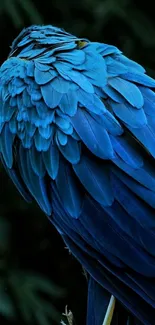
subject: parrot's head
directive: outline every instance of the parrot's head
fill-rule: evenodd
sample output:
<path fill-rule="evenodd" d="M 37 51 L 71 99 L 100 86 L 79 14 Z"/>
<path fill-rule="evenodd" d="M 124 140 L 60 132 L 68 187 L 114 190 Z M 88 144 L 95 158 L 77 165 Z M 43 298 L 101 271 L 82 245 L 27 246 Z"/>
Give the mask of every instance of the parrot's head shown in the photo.
<path fill-rule="evenodd" d="M 16 56 L 22 52 L 23 54 L 24 49 L 28 50 L 37 49 L 39 50 L 40 48 L 45 49 L 50 47 L 51 49 L 53 48 L 60 47 L 61 44 L 70 43 L 81 42 L 82 46 L 84 41 L 84 43 L 88 43 L 88 40 L 80 39 L 73 35 L 65 31 L 64 29 L 50 25 L 33 25 L 29 27 L 24 29 L 23 29 L 13 42 L 11 48 L 11 52 L 9 53 L 9 57 L 14 56 Z"/>

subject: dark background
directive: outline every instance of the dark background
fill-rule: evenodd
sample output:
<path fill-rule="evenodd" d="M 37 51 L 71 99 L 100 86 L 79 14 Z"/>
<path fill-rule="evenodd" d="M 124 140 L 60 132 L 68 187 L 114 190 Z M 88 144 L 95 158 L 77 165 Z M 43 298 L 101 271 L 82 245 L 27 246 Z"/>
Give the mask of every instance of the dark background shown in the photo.
<path fill-rule="evenodd" d="M 0 167 L 0 325 L 12 324 L 16 325 L 35 324 L 44 325 L 59 324 L 66 305 L 72 310 L 76 321 L 76 325 L 85 325 L 86 298 L 87 282 L 81 267 L 64 247 L 61 239 L 47 219 L 35 204 L 29 205 L 25 203 L 14 187 L 1 166 Z M 0 0 L 0 64 L 5 60 L 8 54 L 10 45 L 22 28 L 32 24 L 50 24 L 61 26 L 76 35 L 89 38 L 93 41 L 99 41 L 112 44 L 120 48 L 126 55 L 142 64 L 150 75 L 155 76 L 155 37 L 154 4 L 151 0 L 143 2 L 139 0 L 55 0 L 34 0 Z M 66 324 L 68 319 L 63 318 Z"/>

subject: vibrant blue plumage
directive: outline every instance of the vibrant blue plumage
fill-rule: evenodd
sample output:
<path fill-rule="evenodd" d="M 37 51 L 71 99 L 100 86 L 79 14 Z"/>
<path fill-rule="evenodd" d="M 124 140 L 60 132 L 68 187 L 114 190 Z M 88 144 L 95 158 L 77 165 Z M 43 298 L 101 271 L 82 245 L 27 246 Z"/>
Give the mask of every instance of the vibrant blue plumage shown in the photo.
<path fill-rule="evenodd" d="M 83 265 L 89 274 L 88 306 L 87 325 L 102 325 L 111 294 L 116 297 L 116 305 L 111 325 L 154 325 L 155 313 L 155 172 L 155 92 L 155 80 L 147 76 L 142 66 L 124 56 L 116 47 L 78 38 L 54 26 L 32 26 L 22 31 L 14 41 L 8 58 L 0 68 L 0 156 L 5 169 L 20 192 L 27 201 L 36 200 L 40 207 L 48 216 L 72 252 Z"/>

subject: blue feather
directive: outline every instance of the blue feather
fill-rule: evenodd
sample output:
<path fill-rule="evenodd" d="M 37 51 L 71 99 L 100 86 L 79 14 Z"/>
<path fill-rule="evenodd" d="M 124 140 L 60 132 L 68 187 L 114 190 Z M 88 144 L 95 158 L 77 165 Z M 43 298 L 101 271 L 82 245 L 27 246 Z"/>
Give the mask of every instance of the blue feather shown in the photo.
<path fill-rule="evenodd" d="M 16 117 L 12 117 L 12 118 L 9 122 L 9 128 L 11 132 L 11 133 L 15 135 L 17 132 L 17 122 L 15 118 Z"/>
<path fill-rule="evenodd" d="M 50 70 L 48 69 L 52 68 L 48 65 L 38 62 L 38 60 L 35 60 L 35 68 L 41 71 L 45 71 L 46 72 Z"/>
<path fill-rule="evenodd" d="M 87 325 L 99 325 L 104 324 L 103 321 L 105 317 L 105 315 L 107 311 L 111 296 L 109 292 L 101 287 L 92 277 L 90 277 L 88 287 L 88 298 L 87 317 Z M 115 320 L 113 316 L 111 325 L 119 325 L 118 321 L 118 315 L 116 315 L 115 318 Z M 128 325 L 130 324 L 125 324 Z"/>
<path fill-rule="evenodd" d="M 58 72 L 60 76 L 62 76 L 65 80 L 69 80 L 70 82 L 69 73 L 71 71 L 72 65 L 70 63 L 66 62 L 56 61 L 53 65 Z M 76 85 L 78 89 L 78 87 L 80 86 Z"/>
<path fill-rule="evenodd" d="M 62 97 L 62 93 L 59 92 L 54 89 L 53 90 L 52 84 L 51 82 L 45 85 L 41 86 L 41 90 L 43 98 L 46 104 L 49 108 L 54 108 L 59 105 L 60 101 Z"/>
<path fill-rule="evenodd" d="M 147 119 L 150 130 L 152 130 L 152 131 L 154 134 L 155 137 L 155 116 L 152 117 L 152 116 L 146 114 Z"/>
<path fill-rule="evenodd" d="M 39 126 L 38 131 L 39 129 L 39 135 L 40 133 L 41 137 L 48 140 L 49 139 L 53 136 L 54 131 L 54 127 L 49 124 L 45 127 Z"/>
<path fill-rule="evenodd" d="M 110 180 L 108 172 L 108 170 L 106 166 L 97 164 L 96 162 L 91 160 L 83 155 L 82 155 L 79 163 L 73 166 L 74 171 L 85 188 L 92 196 L 95 200 L 103 205 L 111 205 L 113 201 L 113 196 L 112 189 L 110 185 Z"/>
<path fill-rule="evenodd" d="M 27 149 L 31 148 L 33 142 L 32 137 L 27 134 L 23 134 L 23 137 L 21 138 L 23 147 Z"/>
<path fill-rule="evenodd" d="M 18 88 L 22 88 L 24 85 L 25 87 L 25 85 L 24 81 L 20 78 L 19 77 L 16 77 L 12 80 L 12 84 Z"/>
<path fill-rule="evenodd" d="M 55 121 L 55 122 L 59 127 L 59 128 L 63 130 L 67 130 L 70 126 L 70 121 L 66 118 L 67 117 L 63 118 L 59 116 L 56 116 Z"/>
<path fill-rule="evenodd" d="M 80 89 L 80 90 L 77 91 L 78 102 L 82 104 L 85 107 L 92 112 L 97 114 L 101 114 L 105 112 L 106 110 L 104 103 L 94 94 L 89 94 Z"/>
<path fill-rule="evenodd" d="M 4 123 L 0 122 L 0 136 L 2 131 L 2 130 L 5 124 L 6 123 L 2 122 Z M 9 129 L 10 129 L 10 128 L 9 127 Z"/>
<path fill-rule="evenodd" d="M 130 69 L 128 70 L 133 69 L 138 72 L 141 73 L 145 73 L 145 70 L 141 65 L 134 61 L 130 59 L 123 55 L 117 55 L 116 57 L 115 55 L 115 60 L 116 60 L 122 63 Z"/>
<path fill-rule="evenodd" d="M 85 54 L 83 51 L 75 50 L 71 51 L 73 52 L 60 53 L 56 54 L 56 58 L 57 57 L 63 61 L 65 61 L 69 62 L 73 65 L 80 65 L 84 63 L 85 59 Z"/>
<path fill-rule="evenodd" d="M 143 186 L 138 182 L 137 182 L 130 177 L 128 176 L 120 170 L 113 168 L 114 172 L 125 185 L 130 188 L 130 190 L 140 197 L 141 198 L 152 207 L 155 208 L 155 191 L 153 192 L 150 188 L 150 190 Z M 152 226 L 153 228 L 154 221 L 154 217 L 152 220 L 153 223 L 151 227 L 149 226 L 148 221 L 148 210 L 146 215 L 147 217 L 146 225 L 151 228 Z M 143 209 L 144 211 L 144 206 Z"/>
<path fill-rule="evenodd" d="M 56 183 L 59 195 L 64 205 L 65 210 L 74 218 L 78 218 L 81 211 L 82 205 L 82 194 L 78 188 L 77 183 L 77 181 L 76 181 L 73 173 L 66 163 L 64 163 L 61 158 L 60 161 L 58 174 L 56 178 Z"/>
<path fill-rule="evenodd" d="M 144 85 L 148 87 L 155 87 L 155 80 L 143 73 L 138 72 L 134 71 L 130 72 L 128 72 L 120 76 L 124 79 L 127 80 L 132 81 L 139 84 Z"/>
<path fill-rule="evenodd" d="M 51 138 L 45 139 L 45 137 L 43 138 L 39 133 L 39 131 L 36 131 L 34 137 L 35 146 L 38 151 L 47 151 L 49 148 L 51 142 Z"/>
<path fill-rule="evenodd" d="M 65 42 L 59 42 L 59 45 L 58 43 L 56 48 L 55 46 L 51 51 L 49 49 L 48 53 L 39 59 L 39 63 L 40 62 L 44 63 L 43 62 L 48 64 L 49 61 L 47 60 L 51 58 L 51 56 L 52 56 L 53 61 L 55 60 L 55 56 L 54 58 L 52 55 L 57 51 L 59 51 L 64 50 L 62 51 L 74 49 L 76 46 L 77 45 L 73 42 L 69 42 L 63 43 Z M 55 43 L 57 43 L 57 40 L 55 40 Z M 51 40 L 52 42 L 52 37 Z"/>
<path fill-rule="evenodd" d="M 112 146 L 108 135 L 105 129 L 94 120 L 90 115 L 90 114 L 83 110 L 79 108 L 75 116 L 71 118 L 71 122 L 76 131 L 81 139 L 92 153 L 101 158 L 105 159 L 114 157 L 114 154 Z"/>
<path fill-rule="evenodd" d="M 31 42 L 31 38 L 28 36 L 30 35 L 26 36 L 19 41 L 18 43 L 18 47 L 21 47 L 30 43 Z M 12 49 L 13 48 L 15 40 L 14 41 L 12 45 Z M 20 34 L 19 35 L 20 37 Z"/>
<path fill-rule="evenodd" d="M 118 103 L 120 103 L 124 102 L 124 98 L 123 97 L 118 91 L 114 89 L 109 85 L 107 85 L 109 84 L 105 85 L 103 89 L 104 93 L 114 101 Z"/>
<path fill-rule="evenodd" d="M 61 117 L 59 116 L 60 114 L 57 116 L 56 116 L 55 120 L 55 124 L 59 127 L 61 131 L 65 133 L 67 135 L 72 134 L 73 130 L 73 128 L 70 122 L 66 117 L 65 115 L 65 117 Z"/>
<path fill-rule="evenodd" d="M 122 135 L 124 131 L 123 130 L 122 126 L 120 124 L 112 114 L 107 110 L 104 114 L 100 115 L 95 114 L 91 113 L 92 117 L 101 125 L 105 127 L 105 128 L 108 132 L 109 133 L 115 136 L 118 135 Z"/>
<path fill-rule="evenodd" d="M 150 164 L 145 161 L 142 167 L 138 168 L 134 168 L 125 163 L 123 160 L 118 157 L 118 158 L 113 159 L 114 164 L 115 164 L 126 173 L 137 181 L 141 184 L 147 188 L 151 190 L 155 190 L 155 172 L 154 168 Z"/>
<path fill-rule="evenodd" d="M 83 69 L 83 72 L 85 76 L 89 78 L 89 79 L 93 85 L 101 87 L 105 85 L 107 81 L 107 75 L 106 66 L 105 62 L 100 54 L 95 51 L 94 53 L 93 48 L 93 44 L 88 44 L 83 50 L 86 54 L 86 59 L 83 65 L 81 65 L 81 69 Z"/>
<path fill-rule="evenodd" d="M 107 67 L 107 72 L 109 76 L 109 77 L 114 76 L 122 75 L 121 76 L 121 78 L 123 73 L 123 75 L 128 72 L 128 67 L 120 62 L 119 62 L 108 56 L 105 59 L 105 60 Z"/>
<path fill-rule="evenodd" d="M 32 59 L 36 57 L 42 53 L 47 49 L 45 48 L 41 48 L 39 49 L 31 49 L 23 53 L 18 54 L 17 57 L 26 58 Z"/>
<path fill-rule="evenodd" d="M 96 95 L 100 98 L 103 99 L 107 99 L 107 95 L 105 93 L 100 87 L 94 86 L 94 90 Z"/>
<path fill-rule="evenodd" d="M 116 77 L 114 78 L 109 78 L 108 82 L 110 86 L 119 92 L 127 101 L 129 103 L 133 106 L 139 108 L 140 108 L 143 106 L 144 102 L 143 97 L 140 91 L 137 86 L 130 82 L 126 80 L 121 79 L 120 77 Z"/>
<path fill-rule="evenodd" d="M 31 97 L 32 103 L 33 103 L 40 100 L 42 97 L 40 90 L 33 89 L 31 93 Z"/>
<path fill-rule="evenodd" d="M 44 102 L 45 101 L 41 100 L 35 103 L 36 110 L 40 118 L 41 117 L 43 119 L 46 117 L 49 111 L 48 107 L 47 106 Z M 51 111 L 51 115 L 52 113 L 54 117 L 54 111 Z"/>
<path fill-rule="evenodd" d="M 49 82 L 54 79 L 57 75 L 57 72 L 53 69 L 50 68 L 50 66 L 48 71 L 40 70 L 36 67 L 35 68 L 34 75 L 36 83 L 39 85 L 43 85 Z"/>
<path fill-rule="evenodd" d="M 24 89 L 23 93 L 22 94 L 22 101 L 24 106 L 28 108 L 31 108 L 32 106 L 31 97 L 28 92 L 27 89 Z"/>
<path fill-rule="evenodd" d="M 78 140 L 76 141 L 80 141 L 80 138 L 74 129 L 73 130 L 73 131 L 71 135 L 73 139 Z"/>
<path fill-rule="evenodd" d="M 7 124 L 5 124 L 2 130 L 0 140 L 0 152 L 1 152 L 5 163 L 8 168 L 11 168 L 13 164 L 13 144 L 15 137 L 15 135 L 14 134 L 10 132 L 9 125 Z"/>
<path fill-rule="evenodd" d="M 44 54 L 40 59 L 39 57 L 39 63 L 43 64 L 47 65 L 45 64 L 50 64 L 56 61 L 56 58 L 52 57 L 50 57 L 50 53 L 48 53 Z"/>
<path fill-rule="evenodd" d="M 29 61 L 27 64 L 26 68 L 27 72 L 27 76 L 32 77 L 34 76 L 34 70 L 35 66 L 34 61 Z"/>
<path fill-rule="evenodd" d="M 120 103 L 120 104 L 110 101 L 111 106 L 113 110 L 117 117 L 125 123 L 130 127 L 135 128 L 141 128 L 147 125 L 147 121 L 143 108 L 139 109 L 138 110 L 126 102 L 127 103 Z"/>
<path fill-rule="evenodd" d="M 11 97 L 10 100 L 10 106 L 12 107 L 16 107 L 17 105 L 17 98 L 15 97 Z M 24 89 L 23 94 L 25 91 Z"/>
<path fill-rule="evenodd" d="M 69 136 L 67 140 L 67 143 L 64 145 L 60 145 L 58 141 L 58 147 L 60 151 L 66 160 L 67 160 L 71 163 L 74 164 L 78 163 L 80 159 L 80 144 L 75 140 Z"/>
<path fill-rule="evenodd" d="M 5 87 L 1 88 L 1 98 L 3 101 L 4 102 L 8 100 L 10 96 L 9 85 L 11 84 L 10 82 L 8 86 L 3 86 Z M 12 94 L 12 98 L 13 96 L 14 95 L 16 94 Z"/>
<path fill-rule="evenodd" d="M 20 54 L 26 53 L 28 51 L 34 49 L 34 45 L 32 43 L 28 45 L 27 45 L 26 49 L 25 46 L 22 50 L 21 48 Z M 28 67 L 27 72 L 28 74 L 30 72 L 31 74 L 31 68 L 29 69 Z M 30 61 L 30 65 L 31 67 L 31 63 Z M 33 63 L 34 65 L 34 62 Z"/>
<path fill-rule="evenodd" d="M 55 137 L 57 145 L 59 146 L 59 143 L 61 146 L 65 146 L 67 143 L 68 138 L 66 134 L 60 130 L 58 130 L 56 134 L 56 137 Z"/>
<path fill-rule="evenodd" d="M 143 127 L 139 128 L 134 128 L 130 126 L 128 126 L 128 128 L 132 133 L 144 146 L 149 153 L 155 158 L 155 131 L 154 133 L 149 125 L 144 125 Z"/>
<path fill-rule="evenodd" d="M 134 168 L 139 168 L 143 166 L 143 160 L 142 155 L 138 152 L 138 148 L 133 141 L 131 141 L 130 137 L 129 137 L 126 135 L 124 135 L 120 137 L 115 137 L 111 135 L 110 134 L 110 139 L 113 147 L 115 151 L 122 160 L 129 165 Z"/>
<path fill-rule="evenodd" d="M 26 201 L 29 203 L 32 202 L 32 198 L 28 192 L 26 190 L 25 185 L 24 185 L 22 180 L 20 176 L 21 175 L 18 175 L 17 171 L 14 170 L 16 169 L 10 168 L 12 169 L 8 168 L 7 167 L 1 154 L 0 155 L 1 161 L 7 173 L 11 179 L 13 183 L 14 183 L 18 190 L 25 200 Z"/>
<path fill-rule="evenodd" d="M 155 92 L 154 92 L 151 90 L 147 88 L 141 87 L 139 87 L 141 91 L 144 98 L 144 109 L 145 113 L 153 117 L 155 116 Z"/>
<path fill-rule="evenodd" d="M 30 161 L 31 161 L 31 165 L 35 174 L 40 177 L 44 177 L 46 172 L 42 157 L 41 153 L 37 151 L 35 147 L 34 148 L 34 144 L 29 151 L 28 150 Z"/>
<path fill-rule="evenodd" d="M 80 88 L 89 93 L 94 93 L 94 89 L 92 85 L 88 79 L 81 73 L 77 71 L 73 70 L 71 70 L 68 75 L 71 80 L 77 84 Z"/>
<path fill-rule="evenodd" d="M 60 76 L 52 80 L 51 84 L 52 84 L 53 89 L 62 94 L 67 93 L 70 88 L 72 88 L 72 82 L 70 81 L 68 81 L 64 79 Z"/>
<path fill-rule="evenodd" d="M 59 165 L 59 152 L 56 145 L 53 143 L 52 142 L 48 150 L 47 151 L 42 153 L 42 157 L 43 157 L 44 164 L 49 175 L 53 180 L 56 179 L 58 173 Z"/>
<path fill-rule="evenodd" d="M 118 54 L 119 58 L 121 53 L 123 53 L 116 47 L 115 46 L 103 43 L 94 43 L 97 45 L 96 48 L 97 52 L 101 54 L 104 58 L 108 55 L 114 55 L 114 57 L 117 57 Z"/>
<path fill-rule="evenodd" d="M 28 151 L 24 151 L 22 145 L 20 145 L 19 152 L 19 158 L 20 156 L 19 164 L 20 172 L 25 184 L 32 195 L 36 200 L 43 211 L 48 215 L 50 215 L 52 211 L 51 206 L 51 205 L 48 198 L 44 180 L 43 178 L 37 176 L 33 171 Z"/>
<path fill-rule="evenodd" d="M 120 180 L 118 179 L 118 175 L 120 179 L 124 175 L 119 174 L 116 169 L 113 169 L 114 173 L 111 174 L 111 180 L 114 193 L 114 195 L 117 200 L 120 204 L 127 212 L 132 218 L 132 219 L 137 221 L 142 227 L 146 229 L 146 231 L 150 230 L 150 236 L 153 236 L 155 239 L 154 224 L 154 215 L 153 210 L 149 207 L 145 205 L 143 201 L 139 201 L 139 199 L 133 195 L 133 194 L 127 187 L 122 185 L 122 179 Z M 127 229 L 125 230 L 125 226 L 124 229 L 127 233 Z M 123 227 L 123 224 L 120 226 Z M 132 226 L 131 229 L 132 231 Z M 137 234 L 138 236 L 138 231 Z"/>
<path fill-rule="evenodd" d="M 77 107 L 78 97 L 75 91 L 70 90 L 65 94 L 63 94 L 62 98 L 59 104 L 59 106 L 62 111 L 63 112 L 70 116 L 74 116 L 75 112 L 76 114 Z"/>
<path fill-rule="evenodd" d="M 8 100 L 1 104 L 1 108 L 0 123 L 1 123 L 5 122 L 10 121 L 10 120 L 15 112 L 16 111 L 16 107 L 14 106 L 15 107 L 10 107 L 10 101 L 8 98 Z"/>
<path fill-rule="evenodd" d="M 95 86 L 102 87 L 106 84 L 107 76 L 106 70 L 105 67 L 105 63 L 103 66 L 103 62 L 104 62 L 102 59 L 102 65 L 99 65 L 99 61 L 97 64 L 97 66 L 93 64 L 93 66 L 90 65 L 89 69 L 84 70 L 83 73 L 86 77 L 88 77 L 91 83 Z M 96 59 L 96 63 L 98 60 L 98 58 L 94 58 L 94 63 Z"/>

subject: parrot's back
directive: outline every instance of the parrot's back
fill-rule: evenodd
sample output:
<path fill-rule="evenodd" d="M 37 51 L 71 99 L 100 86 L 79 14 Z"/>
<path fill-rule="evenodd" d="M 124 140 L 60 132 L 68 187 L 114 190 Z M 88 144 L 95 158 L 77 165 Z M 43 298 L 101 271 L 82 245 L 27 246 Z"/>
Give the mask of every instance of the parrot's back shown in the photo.
<path fill-rule="evenodd" d="M 155 167 L 155 92 L 151 89 L 155 88 L 155 80 L 146 75 L 144 69 L 138 64 L 124 56 L 116 47 L 78 38 L 58 28 L 51 26 L 33 26 L 24 30 L 13 43 L 9 56 L 0 69 L 0 147 L 1 159 L 7 172 L 27 202 L 35 199 L 57 229 L 72 252 L 90 274 L 91 281 L 95 281 L 95 290 L 109 301 L 111 293 L 126 310 L 125 324 L 154 325 L 155 313 Z M 100 317 L 96 320 L 95 315 L 93 319 L 88 317 L 88 325 L 102 325 Z M 118 325 L 118 318 L 115 314 L 112 325 Z"/>

